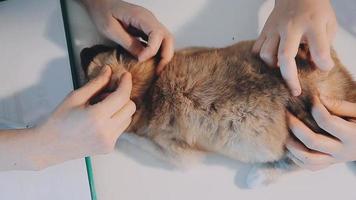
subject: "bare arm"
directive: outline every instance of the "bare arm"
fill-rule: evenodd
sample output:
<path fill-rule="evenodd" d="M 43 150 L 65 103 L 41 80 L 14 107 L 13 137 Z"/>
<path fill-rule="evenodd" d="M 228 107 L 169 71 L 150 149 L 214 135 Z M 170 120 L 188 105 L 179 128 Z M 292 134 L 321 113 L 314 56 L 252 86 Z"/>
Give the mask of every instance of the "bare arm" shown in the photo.
<path fill-rule="evenodd" d="M 86 156 L 107 153 L 113 151 L 116 141 L 123 131 L 127 128 L 131 121 L 131 117 L 135 111 L 135 104 L 130 100 L 130 96 L 132 84 L 131 79 L 131 74 L 125 73 L 118 84 L 118 88 L 103 100 L 93 105 L 89 104 L 90 99 L 107 85 L 111 75 L 111 69 L 105 66 L 100 75 L 79 89 L 71 92 L 47 119 L 33 128 L 28 129 L 8 130 L 0 130 L 0 171 L 5 170 L 38 170 L 69 160 L 81 158 Z"/>
<path fill-rule="evenodd" d="M 29 129 L 4 130 L 0 130 L 0 171 L 9 170 L 35 170 L 37 165 L 39 165 L 36 161 L 36 157 L 40 157 L 39 152 L 41 152 L 41 146 L 38 145 L 40 141 L 33 129 Z"/>

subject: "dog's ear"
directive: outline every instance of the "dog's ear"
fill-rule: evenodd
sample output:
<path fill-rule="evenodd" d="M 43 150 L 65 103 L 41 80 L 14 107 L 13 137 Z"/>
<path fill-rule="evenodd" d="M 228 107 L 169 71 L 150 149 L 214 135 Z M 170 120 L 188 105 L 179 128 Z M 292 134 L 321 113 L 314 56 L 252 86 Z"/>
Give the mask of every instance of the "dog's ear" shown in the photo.
<path fill-rule="evenodd" d="M 92 60 L 99 54 L 105 52 L 107 52 L 113 49 L 114 48 L 103 45 L 96 45 L 94 46 L 89 48 L 85 48 L 81 51 L 80 56 L 81 60 L 81 64 L 84 71 L 86 74 L 89 65 Z"/>

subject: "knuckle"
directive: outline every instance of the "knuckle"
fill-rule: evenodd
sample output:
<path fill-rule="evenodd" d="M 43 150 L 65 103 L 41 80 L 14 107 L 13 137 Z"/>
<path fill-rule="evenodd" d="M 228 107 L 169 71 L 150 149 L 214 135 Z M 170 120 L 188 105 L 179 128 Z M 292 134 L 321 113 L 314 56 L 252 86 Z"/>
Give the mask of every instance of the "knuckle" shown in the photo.
<path fill-rule="evenodd" d="M 320 146 L 318 142 L 318 141 L 313 138 L 308 138 L 306 142 L 305 143 L 306 147 L 313 150 L 319 149 L 317 148 Z"/>
<path fill-rule="evenodd" d="M 328 116 L 320 116 L 318 123 L 317 123 L 321 128 L 325 130 L 325 129 L 328 130 L 332 124 L 333 122 L 332 118 L 331 120 L 332 117 Z"/>
<path fill-rule="evenodd" d="M 278 54 L 278 60 L 288 63 L 292 62 L 294 59 L 294 57 L 287 49 L 283 48 L 281 49 L 280 50 Z"/>
<path fill-rule="evenodd" d="M 139 5 L 136 6 L 130 9 L 132 10 L 130 11 L 133 17 L 141 17 L 154 16 L 154 14 L 152 12 L 141 6 L 137 6 Z"/>
<path fill-rule="evenodd" d="M 168 40 L 174 42 L 174 37 L 172 33 L 171 33 L 167 30 L 165 35 L 166 37 L 165 36 L 166 40 Z"/>
<path fill-rule="evenodd" d="M 130 93 L 127 91 L 121 90 L 120 92 L 120 89 L 116 95 L 117 96 L 117 100 L 123 103 L 124 104 L 120 107 L 122 107 L 130 101 Z"/>
<path fill-rule="evenodd" d="M 128 103 L 130 100 L 130 93 L 129 95 L 126 91 L 125 93 L 123 93 L 119 96 L 121 96 L 121 100 L 123 103 Z M 124 105 L 126 104 L 122 104 Z"/>
<path fill-rule="evenodd" d="M 70 99 L 71 100 L 77 97 L 77 91 L 75 90 L 73 90 L 67 94 L 66 99 Z"/>
<path fill-rule="evenodd" d="M 130 94 L 131 96 L 130 92 L 125 92 L 123 96 L 124 101 L 126 102 L 130 101 Z"/>
<path fill-rule="evenodd" d="M 81 98 L 80 95 L 79 95 L 77 90 L 74 90 L 72 91 L 67 95 L 66 100 L 69 101 L 70 104 L 77 104 L 81 102 Z"/>
<path fill-rule="evenodd" d="M 166 33 L 166 32 L 164 28 L 162 27 L 157 28 L 156 30 L 152 31 L 152 34 L 156 35 L 158 37 L 164 38 L 162 37 L 167 34 Z"/>
<path fill-rule="evenodd" d="M 280 35 L 285 37 L 289 35 L 290 34 L 294 34 L 292 33 L 296 31 L 297 23 L 298 25 L 298 20 L 289 20 L 285 22 L 283 26 L 279 26 L 277 31 L 279 31 Z"/>
<path fill-rule="evenodd" d="M 330 54 L 327 50 L 324 50 L 316 52 L 315 57 L 314 59 L 318 62 L 324 63 L 326 64 L 330 64 L 331 61 Z"/>
<path fill-rule="evenodd" d="M 262 59 L 266 61 L 271 61 L 273 58 L 273 56 L 269 51 L 261 50 L 260 54 L 259 54 Z"/>
<path fill-rule="evenodd" d="M 101 30 L 104 34 L 108 36 L 109 34 L 110 36 L 113 30 L 112 25 L 112 23 L 108 20 L 104 22 L 103 22 L 101 26 Z"/>
<path fill-rule="evenodd" d="M 130 99 L 129 104 L 130 112 L 131 114 L 135 113 L 136 109 L 136 104 L 132 101 Z"/>

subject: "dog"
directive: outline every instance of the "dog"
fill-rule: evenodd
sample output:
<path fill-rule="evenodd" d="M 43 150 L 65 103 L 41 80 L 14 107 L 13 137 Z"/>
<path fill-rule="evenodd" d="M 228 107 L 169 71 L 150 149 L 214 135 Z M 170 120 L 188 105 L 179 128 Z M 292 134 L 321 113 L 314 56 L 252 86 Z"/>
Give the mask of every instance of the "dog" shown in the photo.
<path fill-rule="evenodd" d="M 298 70 L 299 78 L 303 91 L 301 95 L 296 97 L 291 94 L 277 67 L 273 68 L 269 67 L 256 55 L 251 52 L 254 41 L 243 41 L 224 48 L 204 48 L 196 47 L 177 51 L 171 61 L 159 76 L 154 73 L 159 61 L 158 56 L 144 62 L 139 62 L 121 47 L 116 48 L 99 45 L 82 50 L 81 55 L 82 65 L 88 80 L 95 78 L 99 73 L 102 67 L 106 65 L 111 67 L 113 73 L 109 85 L 103 92 L 111 92 L 116 89 L 116 84 L 123 73 L 128 72 L 132 74 L 133 87 L 131 97 L 137 106 L 137 110 L 130 125 L 126 131 L 151 141 L 163 155 L 163 157 L 173 163 L 184 163 L 195 151 L 214 152 L 243 162 L 255 164 L 247 178 L 247 184 L 251 187 L 267 184 L 285 172 L 297 169 L 286 149 L 285 144 L 288 137 L 293 137 L 287 125 L 286 112 L 290 112 L 306 124 L 309 128 L 315 132 L 331 136 L 317 125 L 311 114 L 311 109 L 313 102 L 313 96 L 323 95 L 333 98 L 356 102 L 356 83 L 337 57 L 336 53 L 332 50 L 331 54 L 336 66 L 328 73 L 318 70 L 310 57 L 308 46 L 304 44 L 300 46 L 296 59 Z"/>

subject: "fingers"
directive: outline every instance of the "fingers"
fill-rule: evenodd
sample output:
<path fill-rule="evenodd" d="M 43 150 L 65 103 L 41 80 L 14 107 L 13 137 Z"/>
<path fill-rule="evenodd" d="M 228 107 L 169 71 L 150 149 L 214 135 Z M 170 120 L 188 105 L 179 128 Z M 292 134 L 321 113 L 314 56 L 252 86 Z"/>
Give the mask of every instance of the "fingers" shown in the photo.
<path fill-rule="evenodd" d="M 94 105 L 93 108 L 94 109 L 98 110 L 98 112 L 108 116 L 112 116 L 113 115 L 119 110 L 130 100 L 130 96 L 132 87 L 132 79 L 130 73 L 124 73 L 121 77 L 120 82 L 117 89 L 102 101 Z"/>
<path fill-rule="evenodd" d="M 144 47 L 139 40 L 129 34 L 121 24 L 117 22 L 113 23 L 112 28 L 116 30 L 109 31 L 109 33 L 113 33 L 115 34 L 110 34 L 114 41 L 115 41 L 122 45 L 125 49 L 129 50 L 131 54 L 137 57 L 140 62 L 145 61 L 151 58 L 157 54 L 161 47 L 161 59 L 156 71 L 157 73 L 161 72 L 166 64 L 172 59 L 174 52 L 174 41 L 173 37 L 165 27 L 157 21 L 157 20 L 151 13 L 145 18 L 136 16 L 137 18 L 135 22 L 125 21 L 125 23 L 129 24 L 142 31 L 143 33 L 148 35 L 147 47 Z"/>
<path fill-rule="evenodd" d="M 130 35 L 122 25 L 115 19 L 111 19 L 111 20 L 107 26 L 104 30 L 104 34 L 110 39 L 115 42 L 121 45 L 133 55 L 133 56 L 138 57 L 143 50 L 144 48 L 140 41 L 136 38 Z"/>
<path fill-rule="evenodd" d="M 320 97 L 321 102 L 325 105 L 328 110 L 334 114 L 339 116 L 350 117 L 356 118 L 356 103 L 352 103 L 347 101 L 337 99 L 333 99 L 323 96 Z"/>
<path fill-rule="evenodd" d="M 117 133 L 116 138 L 117 138 L 128 128 L 131 123 L 132 119 L 130 118 L 128 119 L 127 119 L 121 123 L 117 130 Z"/>
<path fill-rule="evenodd" d="M 295 117 L 292 114 L 288 113 L 288 118 L 289 126 L 294 135 L 308 148 L 312 150 L 318 151 L 327 154 L 332 155 L 335 153 L 333 152 L 338 152 L 341 147 L 342 144 L 338 141 L 323 135 L 315 133 L 308 128 L 305 124 Z"/>
<path fill-rule="evenodd" d="M 296 161 L 297 162 L 295 163 L 304 168 L 315 170 L 320 168 L 320 166 L 327 166 L 334 163 L 334 159 L 330 156 L 329 155 L 313 151 L 308 150 L 308 149 L 298 142 L 290 138 L 289 138 L 286 143 L 286 147 L 291 154 L 292 154 L 291 159 Z"/>
<path fill-rule="evenodd" d="M 317 122 L 318 126 L 327 132 L 334 136 L 343 141 L 347 141 L 347 140 L 350 136 L 351 135 L 347 133 L 351 131 L 354 127 L 355 129 L 354 124 L 334 115 L 333 114 L 332 116 L 316 96 L 314 99 L 314 105 L 312 109 L 312 115 L 315 121 Z"/>
<path fill-rule="evenodd" d="M 111 117 L 115 124 L 116 123 L 122 121 L 126 121 L 127 119 L 131 119 L 132 115 L 134 114 L 136 110 L 136 106 L 134 102 L 133 101 L 129 101 L 118 111 Z"/>
<path fill-rule="evenodd" d="M 264 43 L 266 39 L 266 37 L 262 32 L 261 34 L 254 44 L 252 50 L 253 53 L 255 54 L 259 54 L 259 53 L 261 50 L 262 46 Z"/>
<path fill-rule="evenodd" d="M 335 37 L 337 30 L 337 24 L 336 20 L 334 21 L 333 19 L 331 22 L 327 23 L 326 29 L 330 45 L 332 45 L 333 40 Z"/>
<path fill-rule="evenodd" d="M 85 103 L 96 94 L 101 90 L 109 83 L 111 74 L 111 68 L 107 66 L 104 66 L 98 76 L 91 80 L 86 84 L 82 87 L 78 89 L 69 97 L 72 104 L 77 106 Z"/>
<path fill-rule="evenodd" d="M 297 33 L 291 34 L 287 34 L 281 35 L 281 38 L 278 50 L 278 63 L 280 67 L 282 77 L 286 82 L 291 91 L 294 96 L 297 96 L 301 94 L 301 88 L 300 83 L 298 77 L 298 73 L 295 58 L 297 54 L 302 35 L 301 34 L 296 32 Z"/>
<path fill-rule="evenodd" d="M 317 67 L 321 69 L 321 70 L 328 71 L 334 66 L 334 63 L 331 57 L 330 50 L 330 41 L 325 28 L 325 30 L 321 31 L 320 29 L 308 32 L 306 36 L 309 44 L 311 56 L 313 60 Z"/>
<path fill-rule="evenodd" d="M 159 75 L 160 73 L 172 58 L 174 53 L 174 41 L 173 37 L 165 28 L 160 25 L 160 27 L 156 29 L 149 33 L 149 35 L 147 45 L 138 57 L 139 61 L 144 61 L 155 56 L 161 47 L 160 57 L 160 61 L 156 70 L 156 71 Z"/>
<path fill-rule="evenodd" d="M 130 124 L 132 120 L 132 116 L 135 112 L 136 111 L 136 107 L 133 101 L 129 101 L 118 111 L 111 117 L 112 121 L 110 122 L 112 123 L 115 130 L 113 133 L 114 134 L 113 137 L 117 138 L 127 129 Z"/>
<path fill-rule="evenodd" d="M 161 48 L 161 59 L 157 67 L 157 71 L 156 69 L 157 74 L 160 74 L 164 68 L 169 62 L 173 57 L 174 53 L 174 40 L 172 35 L 170 34 L 168 34 L 163 40 Z"/>
<path fill-rule="evenodd" d="M 321 169 L 325 168 L 330 164 L 317 164 L 319 165 L 313 164 L 308 164 L 304 163 L 301 161 L 291 153 L 289 151 L 288 157 L 297 165 L 301 168 L 307 169 L 313 171 L 321 170 Z"/>
<path fill-rule="evenodd" d="M 156 55 L 161 45 L 164 35 L 164 33 L 159 32 L 161 31 L 156 31 L 154 30 L 148 34 L 148 38 L 147 45 L 143 50 L 138 56 L 138 60 L 141 62 L 142 61 L 144 61 Z"/>
<path fill-rule="evenodd" d="M 264 42 L 260 50 L 260 56 L 263 61 L 270 66 L 276 66 L 277 64 L 277 51 L 279 43 L 279 39 L 278 35 L 273 35 L 275 36 L 268 37 Z"/>

